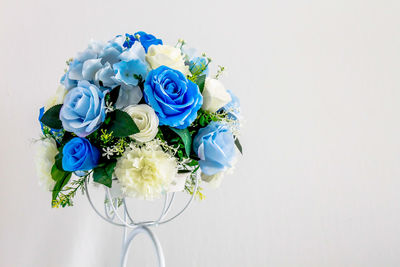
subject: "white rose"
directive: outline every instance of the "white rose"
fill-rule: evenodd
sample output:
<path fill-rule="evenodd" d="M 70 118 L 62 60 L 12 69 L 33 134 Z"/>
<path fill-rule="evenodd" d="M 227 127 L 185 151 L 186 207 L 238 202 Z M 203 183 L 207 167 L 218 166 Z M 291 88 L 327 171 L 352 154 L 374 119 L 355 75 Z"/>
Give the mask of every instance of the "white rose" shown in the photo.
<path fill-rule="evenodd" d="M 202 93 L 203 97 L 203 102 L 202 109 L 206 111 L 213 112 L 215 112 L 227 104 L 232 100 L 230 95 L 225 88 L 221 82 L 215 79 L 210 78 L 206 78 L 204 89 Z"/>
<path fill-rule="evenodd" d="M 163 65 L 179 71 L 186 75 L 191 75 L 189 70 L 189 66 L 185 65 L 184 61 L 184 57 L 182 54 L 180 49 L 171 46 L 165 45 L 154 45 L 150 46 L 146 55 L 146 60 L 150 65 L 153 70 Z"/>
<path fill-rule="evenodd" d="M 114 173 L 121 185 L 124 195 L 141 199 L 150 200 L 158 199 L 167 191 L 177 172 L 177 166 L 175 158 L 166 153 L 158 146 L 144 146 L 140 147 L 134 146 L 130 146 L 117 161 Z"/>
<path fill-rule="evenodd" d="M 142 104 L 134 106 L 128 106 L 123 110 L 128 113 L 131 117 L 137 126 L 139 128 L 140 132 L 132 135 L 131 137 L 136 140 L 143 143 L 150 141 L 155 137 L 158 131 L 159 120 L 154 110 L 149 106 L 145 104 Z"/>
<path fill-rule="evenodd" d="M 54 186 L 55 182 L 52 178 L 51 174 L 51 170 L 55 162 L 55 157 L 58 153 L 56 142 L 53 139 L 47 138 L 38 141 L 36 151 L 35 162 L 37 175 L 39 178 L 39 184 L 44 188 L 48 190 L 52 190 Z"/>
<path fill-rule="evenodd" d="M 57 89 L 56 93 L 54 96 L 47 100 L 45 107 L 45 110 L 47 110 L 52 107 L 58 104 L 62 104 L 64 100 L 65 96 L 66 95 L 68 91 L 64 86 L 60 85 Z"/>

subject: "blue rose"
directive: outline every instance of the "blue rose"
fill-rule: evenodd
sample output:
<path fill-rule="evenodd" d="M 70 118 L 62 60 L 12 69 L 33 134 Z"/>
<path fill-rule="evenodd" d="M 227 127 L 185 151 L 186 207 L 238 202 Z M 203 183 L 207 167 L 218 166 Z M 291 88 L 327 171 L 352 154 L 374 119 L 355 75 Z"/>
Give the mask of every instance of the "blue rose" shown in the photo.
<path fill-rule="evenodd" d="M 62 166 L 65 171 L 87 171 L 92 169 L 97 166 L 100 158 L 100 152 L 96 147 L 92 146 L 90 142 L 86 138 L 75 137 L 68 142 L 64 147 L 62 152 L 63 154 L 62 162 Z"/>
<path fill-rule="evenodd" d="M 180 71 L 165 66 L 161 66 L 156 69 L 150 71 L 144 85 L 144 93 L 145 101 L 151 106 L 152 106 L 159 118 L 160 125 L 167 125 L 181 129 L 187 128 L 196 118 L 197 112 L 201 107 L 203 102 L 203 98 L 197 85 L 185 77 Z"/>
<path fill-rule="evenodd" d="M 60 119 L 62 122 L 63 128 L 67 131 L 75 133 L 77 136 L 84 137 L 97 130 L 105 119 L 105 102 L 104 98 L 105 96 L 101 90 L 96 86 L 86 81 L 79 81 L 77 86 L 69 91 L 64 100 L 64 103 L 60 111 Z"/>
<path fill-rule="evenodd" d="M 228 126 L 219 122 L 212 122 L 207 126 L 199 130 L 193 141 L 193 149 L 200 159 L 199 164 L 202 172 L 207 175 L 213 175 L 232 167 L 236 152 L 233 135 Z"/>
<path fill-rule="evenodd" d="M 162 45 L 163 43 L 161 39 L 158 39 L 154 36 L 145 32 L 141 31 L 135 33 L 135 36 L 139 35 L 139 40 L 140 42 L 143 46 L 147 54 L 148 48 L 152 45 Z"/>

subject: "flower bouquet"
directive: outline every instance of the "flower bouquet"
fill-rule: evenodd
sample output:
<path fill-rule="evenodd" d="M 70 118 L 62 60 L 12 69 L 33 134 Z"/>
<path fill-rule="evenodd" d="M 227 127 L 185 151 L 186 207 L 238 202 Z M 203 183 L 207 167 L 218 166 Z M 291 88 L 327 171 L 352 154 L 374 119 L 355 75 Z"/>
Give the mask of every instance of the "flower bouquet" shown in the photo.
<path fill-rule="evenodd" d="M 198 55 L 180 39 L 175 46 L 164 45 L 162 40 L 144 32 L 120 35 L 105 43 L 92 41 L 86 49 L 67 61 L 67 67 L 56 93 L 39 112 L 42 133 L 36 157 L 38 174 L 41 184 L 52 192 L 52 207 L 64 207 L 73 205 L 73 197 L 89 180 L 109 188 L 118 187 L 122 196 L 148 200 L 157 200 L 165 193 L 184 191 L 200 198 L 204 197 L 200 190 L 194 190 L 196 175 L 200 175 L 202 181 L 217 186 L 224 174 L 233 168 L 237 152 L 242 150 L 238 137 L 240 128 L 239 100 L 231 91 L 225 89 L 219 79 L 224 68 L 220 67 L 215 75 L 210 75 L 209 66 L 211 59 L 204 54 Z"/>

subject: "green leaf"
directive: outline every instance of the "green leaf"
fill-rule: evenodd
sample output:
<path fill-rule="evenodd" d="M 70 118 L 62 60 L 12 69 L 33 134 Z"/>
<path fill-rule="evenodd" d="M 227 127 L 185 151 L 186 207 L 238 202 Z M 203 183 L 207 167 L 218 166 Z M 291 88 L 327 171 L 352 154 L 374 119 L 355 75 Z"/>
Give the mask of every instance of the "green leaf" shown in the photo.
<path fill-rule="evenodd" d="M 62 149 L 61 147 L 59 148 L 59 152 L 55 157 L 55 166 L 60 170 L 64 171 L 62 165 L 62 159 L 63 155 L 62 153 Z"/>
<path fill-rule="evenodd" d="M 110 115 L 111 119 L 109 124 L 107 127 L 108 132 L 113 132 L 114 137 L 126 137 L 136 133 L 140 132 L 137 126 L 133 120 L 128 113 L 125 112 L 118 109 L 110 113 Z"/>
<path fill-rule="evenodd" d="M 61 129 L 62 127 L 62 123 L 60 119 L 59 120 L 59 115 L 62 104 L 60 104 L 52 107 L 44 113 L 41 119 L 40 120 L 43 124 L 53 129 Z"/>
<path fill-rule="evenodd" d="M 51 175 L 53 180 L 57 182 L 59 180 L 63 178 L 65 174 L 65 170 L 64 172 L 63 170 L 58 168 L 56 163 L 55 163 L 52 168 L 51 171 Z"/>
<path fill-rule="evenodd" d="M 198 77 L 197 78 L 195 82 L 198 86 L 201 93 L 203 92 L 206 78 L 206 75 L 202 75 Z"/>
<path fill-rule="evenodd" d="M 93 180 L 98 183 L 102 184 L 110 188 L 111 188 L 112 182 L 112 176 L 114 169 L 116 165 L 116 161 L 114 161 L 103 167 L 100 167 L 94 168 L 93 173 Z"/>
<path fill-rule="evenodd" d="M 243 154 L 242 150 L 242 146 L 238 138 L 235 138 L 235 142 L 234 140 L 236 146 L 240 152 L 242 154 Z"/>
<path fill-rule="evenodd" d="M 193 160 L 186 165 L 191 166 L 193 166 L 191 167 L 199 165 L 198 161 L 194 160 Z"/>
<path fill-rule="evenodd" d="M 190 173 L 193 171 L 189 170 L 178 170 L 179 175 L 180 174 L 186 173 Z"/>
<path fill-rule="evenodd" d="M 170 127 L 169 128 L 177 134 L 179 135 L 179 136 L 182 140 L 184 144 L 185 150 L 187 157 L 190 157 L 191 147 L 192 143 L 192 139 L 189 131 L 187 128 L 183 129 L 179 129 Z"/>
<path fill-rule="evenodd" d="M 63 188 L 69 181 L 72 175 L 72 173 L 59 170 L 57 170 L 57 180 L 52 192 L 52 202 L 53 204 L 56 200 L 58 196 L 58 195 Z M 52 176 L 53 174 L 53 168 L 52 170 Z M 53 179 L 55 179 L 54 176 Z M 54 169 L 54 166 L 53 167 Z"/>

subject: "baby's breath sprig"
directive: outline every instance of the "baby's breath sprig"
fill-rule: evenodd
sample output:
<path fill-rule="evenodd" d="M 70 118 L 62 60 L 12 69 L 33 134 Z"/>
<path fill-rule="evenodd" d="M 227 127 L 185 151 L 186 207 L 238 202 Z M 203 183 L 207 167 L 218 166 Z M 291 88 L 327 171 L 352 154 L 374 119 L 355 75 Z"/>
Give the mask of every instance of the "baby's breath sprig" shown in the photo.
<path fill-rule="evenodd" d="M 215 79 L 219 79 L 219 78 L 223 73 L 225 71 L 225 67 L 220 65 L 219 64 L 217 74 L 215 75 Z"/>
<path fill-rule="evenodd" d="M 186 44 L 185 40 L 184 40 L 180 38 L 180 40 L 179 38 L 175 46 L 177 48 L 182 49 L 182 47 Z"/>
<path fill-rule="evenodd" d="M 112 141 L 113 138 L 112 133 L 114 132 L 107 133 L 107 129 L 102 129 L 100 130 L 101 134 L 100 136 L 100 140 L 102 144 L 102 145 L 106 146 L 110 141 Z"/>
<path fill-rule="evenodd" d="M 191 195 L 193 195 L 195 187 L 197 176 L 196 172 L 198 171 L 199 166 L 194 170 L 193 170 L 189 177 L 186 181 L 185 187 L 185 191 Z M 200 200 L 206 199 L 203 193 L 201 192 L 203 189 L 202 187 L 198 186 L 197 189 L 195 196 L 196 197 Z"/>
<path fill-rule="evenodd" d="M 66 131 L 62 130 L 55 131 L 48 127 L 44 125 L 43 126 L 43 134 L 45 138 L 53 138 L 56 142 L 60 143 L 62 140 L 65 132 Z"/>

